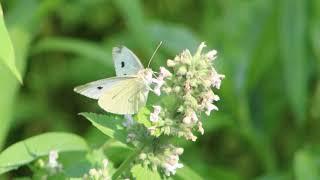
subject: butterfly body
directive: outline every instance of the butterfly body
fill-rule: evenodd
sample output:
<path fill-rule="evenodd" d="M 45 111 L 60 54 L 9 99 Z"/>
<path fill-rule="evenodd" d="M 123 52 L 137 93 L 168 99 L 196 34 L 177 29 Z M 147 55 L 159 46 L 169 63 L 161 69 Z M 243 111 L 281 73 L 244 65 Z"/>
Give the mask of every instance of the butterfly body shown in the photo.
<path fill-rule="evenodd" d="M 138 112 L 138 110 L 146 104 L 149 91 L 149 84 L 151 83 L 152 75 L 152 70 L 148 68 L 145 69 L 140 61 L 135 54 L 131 52 L 128 48 L 122 46 L 113 48 L 113 59 L 115 67 L 117 77 L 108 78 L 92 82 L 75 88 L 74 91 L 90 98 L 97 99 L 100 107 L 106 111 L 117 114 L 134 114 Z"/>

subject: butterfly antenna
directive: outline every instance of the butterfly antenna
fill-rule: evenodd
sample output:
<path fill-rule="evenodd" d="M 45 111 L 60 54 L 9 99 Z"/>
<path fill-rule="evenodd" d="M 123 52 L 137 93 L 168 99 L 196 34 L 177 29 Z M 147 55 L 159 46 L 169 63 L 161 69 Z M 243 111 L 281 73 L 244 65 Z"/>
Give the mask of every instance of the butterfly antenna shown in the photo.
<path fill-rule="evenodd" d="M 148 69 L 154 56 L 162 44 L 162 40 L 158 45 L 156 49 L 149 60 L 147 68 L 148 66 Z"/>

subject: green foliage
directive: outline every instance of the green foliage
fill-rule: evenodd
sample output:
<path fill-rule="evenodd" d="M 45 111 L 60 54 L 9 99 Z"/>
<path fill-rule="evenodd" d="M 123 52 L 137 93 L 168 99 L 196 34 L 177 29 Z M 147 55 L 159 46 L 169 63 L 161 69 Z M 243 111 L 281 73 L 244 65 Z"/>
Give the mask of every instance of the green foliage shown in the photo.
<path fill-rule="evenodd" d="M 306 179 L 318 174 L 318 164 L 319 151 L 312 150 L 320 143 L 319 119 L 320 75 L 320 0 L 286 0 L 217 1 L 165 0 L 161 1 L 121 0 L 104 1 L 100 0 L 57 1 L 47 0 L 38 1 L 2 0 L 1 4 L 4 12 L 5 36 L 10 37 L 14 51 L 4 59 L 2 51 L 11 49 L 10 45 L 2 48 L 5 38 L 1 37 L 0 60 L 2 64 L 8 62 L 23 76 L 24 86 L 21 87 L 7 65 L 0 67 L 0 121 L 0 147 L 7 147 L 18 140 L 49 131 L 66 131 L 79 133 L 95 148 L 102 146 L 107 158 L 115 162 L 116 169 L 128 156 L 132 150 L 124 145 L 126 135 L 122 129 L 117 133 L 122 118 L 106 115 L 84 114 L 90 121 L 85 121 L 76 114 L 83 111 L 102 112 L 94 101 L 87 100 L 72 92 L 73 86 L 114 75 L 111 53 L 112 46 L 125 45 L 136 53 L 145 65 L 159 41 L 164 41 L 151 65 L 154 70 L 164 64 L 166 59 L 171 59 L 182 50 L 188 48 L 193 50 L 200 41 L 206 41 L 209 47 L 218 49 L 217 69 L 226 76 L 221 89 L 219 107 L 220 111 L 207 118 L 203 117 L 205 133 L 193 144 L 177 140 L 186 149 L 181 159 L 193 171 L 207 179 Z M 92 165 L 87 158 L 81 159 L 79 164 L 73 164 L 78 157 L 73 157 L 67 169 L 71 177 L 80 177 Z M 9 173 L 5 179 L 31 175 L 22 168 Z M 185 179 L 193 176 L 182 169 L 177 171 L 175 178 Z M 137 116 L 140 121 L 147 124 L 147 113 Z M 151 94 L 147 105 L 155 104 L 156 99 Z M 108 137 L 115 137 L 119 142 L 109 141 Z M 169 99 L 162 103 L 172 103 Z M 309 144 L 312 148 L 302 148 Z"/>
<path fill-rule="evenodd" d="M 124 119 L 119 117 L 120 116 L 101 115 L 93 113 L 82 113 L 79 115 L 81 115 L 88 119 L 92 124 L 94 126 L 98 129 L 103 133 L 111 138 L 115 139 L 125 144 L 126 144 L 126 141 L 127 133 L 123 125 L 122 124 L 124 121 Z"/>
<path fill-rule="evenodd" d="M 22 83 L 22 79 L 21 75 L 18 70 L 15 64 L 15 54 L 13 48 L 13 46 L 10 39 L 9 34 L 5 25 L 4 18 L 1 5 L 0 3 L 0 37 L 1 41 L 0 54 L 0 59 L 3 63 L 3 64 L 7 66 L 20 83 Z"/>
<path fill-rule="evenodd" d="M 131 168 L 131 172 L 134 178 L 141 180 L 150 180 L 148 179 L 156 180 L 160 180 L 161 178 L 158 172 L 156 171 L 154 171 L 148 168 L 149 167 L 144 167 L 140 165 L 136 165 Z"/>
<path fill-rule="evenodd" d="M 184 167 L 182 169 L 178 170 L 175 176 L 174 175 L 174 179 L 189 180 L 202 180 L 203 178 L 201 177 L 196 173 L 189 167 L 186 165 L 184 165 Z"/>
<path fill-rule="evenodd" d="M 283 66 L 284 70 L 286 86 L 286 91 L 288 95 L 289 101 L 296 116 L 299 125 L 303 125 L 306 117 L 307 89 L 307 82 L 309 73 L 307 69 L 309 62 L 308 58 L 306 55 L 306 38 L 307 40 L 306 32 L 306 28 L 307 24 L 306 20 L 307 16 L 307 2 L 303 0 L 282 0 L 280 8 L 281 6 L 280 20 L 281 24 L 280 29 L 280 48 L 282 49 L 281 54 L 283 62 Z"/>
<path fill-rule="evenodd" d="M 10 146 L 6 149 L 0 154 L 0 172 L 1 174 L 29 163 L 33 161 L 42 156 L 48 155 L 51 150 L 56 150 L 60 152 L 77 151 L 87 151 L 88 147 L 85 141 L 80 137 L 76 135 L 67 133 L 46 133 L 36 136 L 32 137 L 20 142 L 14 144 Z"/>
<path fill-rule="evenodd" d="M 308 147 L 310 148 L 305 148 L 300 150 L 295 153 L 294 162 L 294 173 L 297 180 L 310 180 L 319 179 L 320 177 L 320 168 L 319 164 L 320 158 L 320 151 L 319 147 Z"/>

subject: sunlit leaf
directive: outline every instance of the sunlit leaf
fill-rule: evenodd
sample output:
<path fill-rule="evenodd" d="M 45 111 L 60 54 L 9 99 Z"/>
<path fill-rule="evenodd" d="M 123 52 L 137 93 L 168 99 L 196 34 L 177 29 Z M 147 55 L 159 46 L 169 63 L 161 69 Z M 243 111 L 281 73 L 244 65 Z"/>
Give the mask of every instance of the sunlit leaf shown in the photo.
<path fill-rule="evenodd" d="M 126 144 L 127 133 L 123 125 L 122 124 L 124 123 L 125 119 L 118 116 L 105 115 L 92 113 L 81 113 L 80 115 L 84 116 L 87 119 L 98 129 L 103 133 L 108 136 L 117 140 L 125 144 Z"/>
<path fill-rule="evenodd" d="M 184 164 L 184 167 L 180 169 L 178 169 L 175 176 L 174 175 L 174 179 L 189 180 L 202 180 L 204 179 L 193 170 L 189 167 Z"/>
<path fill-rule="evenodd" d="M 156 180 L 161 180 L 161 178 L 158 172 L 156 171 L 154 171 L 147 167 L 142 166 L 139 164 L 137 165 L 136 165 L 131 168 L 131 172 L 133 177 L 138 180 L 151 180 L 149 179 Z"/>
<path fill-rule="evenodd" d="M 47 133 L 32 137 L 14 144 L 9 147 L 3 151 L 0 155 L 0 174 L 4 173 L 13 169 L 16 169 L 21 166 L 29 163 L 33 161 L 42 156 L 48 155 L 51 150 L 57 150 L 58 152 L 81 151 L 85 151 L 89 149 L 85 141 L 80 137 L 74 134 L 53 132 L 54 133 Z"/>
<path fill-rule="evenodd" d="M 21 75 L 18 70 L 15 63 L 15 55 L 12 43 L 8 32 L 4 21 L 4 18 L 1 6 L 1 3 L 0 6 L 0 37 L 1 41 L 0 46 L 0 61 L 10 69 L 10 70 L 18 80 L 21 84 L 22 83 L 22 79 Z"/>
<path fill-rule="evenodd" d="M 320 179 L 320 163 L 319 165 L 320 159 L 320 149 L 313 149 L 312 147 L 310 148 L 303 149 L 295 153 L 294 162 L 294 170 L 295 176 L 297 180 L 313 180 Z"/>

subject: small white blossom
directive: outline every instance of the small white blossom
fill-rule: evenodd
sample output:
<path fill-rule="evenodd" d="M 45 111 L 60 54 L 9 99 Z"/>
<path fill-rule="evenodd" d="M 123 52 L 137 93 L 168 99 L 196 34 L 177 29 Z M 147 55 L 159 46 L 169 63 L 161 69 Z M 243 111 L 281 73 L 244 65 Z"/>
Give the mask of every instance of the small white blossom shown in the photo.
<path fill-rule="evenodd" d="M 176 63 L 172 60 L 168 59 L 170 60 L 167 60 L 167 65 L 168 67 L 172 67 L 176 65 Z"/>
<path fill-rule="evenodd" d="M 161 67 L 160 68 L 160 76 L 163 76 L 161 77 L 166 78 L 172 76 L 171 72 L 166 69 L 167 68 Z"/>
<path fill-rule="evenodd" d="M 49 153 L 48 161 L 47 165 L 46 165 L 50 173 L 53 174 L 59 172 L 61 169 L 62 171 L 62 164 L 59 163 L 58 160 L 59 155 L 57 151 L 55 150 L 51 150 Z"/>
<path fill-rule="evenodd" d="M 212 87 L 217 87 L 215 88 L 220 89 L 222 79 L 226 78 L 225 77 L 224 75 L 220 74 L 216 73 L 218 72 L 213 72 L 211 76 Z"/>
<path fill-rule="evenodd" d="M 183 166 L 183 164 L 179 163 L 174 164 L 172 165 L 168 163 L 166 163 L 163 165 L 166 176 L 170 176 L 171 174 L 173 175 L 175 174 L 177 169 L 180 168 L 184 167 Z"/>
<path fill-rule="evenodd" d="M 180 155 L 184 152 L 184 149 L 182 148 L 175 148 L 175 154 Z"/>
<path fill-rule="evenodd" d="M 152 76 L 153 72 L 152 70 L 148 68 L 148 69 L 145 70 L 144 79 L 149 86 L 152 82 L 153 78 Z"/>
<path fill-rule="evenodd" d="M 207 111 L 204 113 L 207 113 L 205 114 L 209 116 L 212 110 L 216 110 L 217 112 L 218 108 L 218 107 L 213 104 L 209 103 L 207 103 L 207 107 L 206 105 Z"/>
<path fill-rule="evenodd" d="M 154 112 L 150 114 L 150 121 L 153 122 L 157 122 L 159 119 L 159 115 L 161 111 L 161 106 L 153 106 L 154 110 Z"/>
<path fill-rule="evenodd" d="M 88 173 L 83 176 L 83 179 L 86 180 L 91 180 L 93 179 L 98 180 L 102 179 L 100 180 L 109 180 L 112 178 L 109 176 L 109 172 L 107 168 L 109 161 L 106 159 L 104 159 L 102 163 L 103 163 L 103 167 L 99 168 L 95 169 L 97 168 L 91 168 Z"/>
<path fill-rule="evenodd" d="M 94 168 L 93 168 L 89 170 L 89 175 L 92 176 L 97 176 L 98 175 L 98 171 Z"/>
<path fill-rule="evenodd" d="M 153 78 L 152 82 L 156 85 L 155 86 L 153 90 L 154 93 L 159 96 L 161 95 L 161 88 L 165 82 L 164 81 L 163 77 L 161 76 L 160 76 L 156 79 Z"/>
<path fill-rule="evenodd" d="M 183 123 L 188 124 L 194 123 L 198 121 L 198 118 L 195 112 L 193 111 L 192 111 L 188 112 L 188 113 L 183 119 Z"/>
<path fill-rule="evenodd" d="M 191 118 L 193 122 L 197 122 L 198 120 L 198 118 L 195 112 L 193 111 L 191 114 Z"/>
<path fill-rule="evenodd" d="M 51 150 L 49 153 L 48 167 L 49 166 L 53 168 L 57 167 L 59 163 L 58 162 L 57 160 L 59 156 L 57 151 L 55 150 Z"/>
<path fill-rule="evenodd" d="M 216 59 L 217 51 L 216 50 L 213 50 L 209 51 L 206 55 L 206 56 L 209 60 L 213 60 Z"/>
<path fill-rule="evenodd" d="M 189 116 L 187 116 L 183 118 L 183 123 L 187 124 L 191 124 L 191 117 Z"/>
<path fill-rule="evenodd" d="M 151 113 L 150 116 L 150 121 L 153 122 L 157 122 L 159 119 L 159 115 L 157 114 Z"/>
<path fill-rule="evenodd" d="M 204 134 L 204 130 L 202 126 L 202 122 L 200 120 L 198 123 L 198 131 L 203 135 Z"/>
<path fill-rule="evenodd" d="M 108 159 L 104 159 L 103 162 L 103 168 L 107 168 L 107 167 L 109 163 Z"/>

